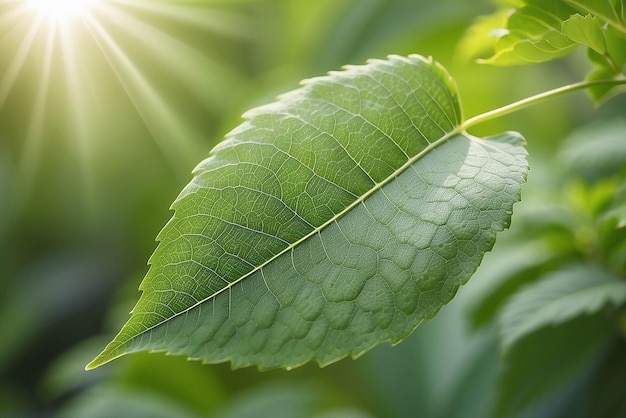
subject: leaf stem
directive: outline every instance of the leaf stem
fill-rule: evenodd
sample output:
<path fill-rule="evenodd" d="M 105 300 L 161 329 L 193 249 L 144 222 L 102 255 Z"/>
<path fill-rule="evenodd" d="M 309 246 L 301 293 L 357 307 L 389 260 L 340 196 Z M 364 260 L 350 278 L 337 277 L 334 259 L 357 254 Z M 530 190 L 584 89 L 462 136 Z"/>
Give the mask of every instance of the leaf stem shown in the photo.
<path fill-rule="evenodd" d="M 504 106 L 470 118 L 463 122 L 460 126 L 461 130 L 465 130 L 472 126 L 518 111 L 551 98 L 579 90 L 601 85 L 614 85 L 614 86 L 626 84 L 626 77 L 619 77 L 619 78 L 600 80 L 584 81 L 568 85 L 534 95 Z"/>

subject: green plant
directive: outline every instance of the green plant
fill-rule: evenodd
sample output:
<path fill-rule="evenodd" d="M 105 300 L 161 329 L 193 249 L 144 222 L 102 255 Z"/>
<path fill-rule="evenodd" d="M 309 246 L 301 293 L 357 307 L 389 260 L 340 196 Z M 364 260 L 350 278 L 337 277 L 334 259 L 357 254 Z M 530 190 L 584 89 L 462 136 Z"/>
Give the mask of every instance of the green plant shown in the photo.
<path fill-rule="evenodd" d="M 556 96 L 585 88 L 598 103 L 619 92 L 625 82 L 626 28 L 622 1 L 510 1 L 515 12 L 481 20 L 463 43 L 466 50 L 481 52 L 490 32 L 494 54 L 482 62 L 497 65 L 536 63 L 563 57 L 583 45 L 594 68 L 585 81 L 543 93 L 464 120 L 456 87 L 447 72 L 429 58 L 393 56 L 313 79 L 275 103 L 249 112 L 244 122 L 196 168 L 194 179 L 174 203 L 175 215 L 159 235 L 160 244 L 151 260 L 151 269 L 141 286 L 143 293 L 131 317 L 118 336 L 89 367 L 95 367 L 126 353 L 145 350 L 166 351 L 213 363 L 230 360 L 233 365 L 292 368 L 314 359 L 324 365 L 348 355 L 358 356 L 381 341 L 402 341 L 425 319 L 432 318 L 472 274 L 495 242 L 495 233 L 506 227 L 526 174 L 525 152 L 520 134 L 506 133 L 479 139 L 466 132 L 474 126 Z M 569 210 L 554 218 L 536 214 L 519 220 L 529 225 L 509 250 L 514 251 L 523 242 L 542 237 L 542 254 L 533 253 L 516 271 L 504 267 L 471 315 L 476 327 L 495 320 L 500 326 L 505 363 L 499 409 L 502 415 L 523 408 L 579 371 L 593 368 L 593 356 L 611 358 L 623 342 L 605 348 L 623 326 L 626 299 L 624 222 L 624 159 L 614 152 L 606 156 L 586 150 L 581 155 L 597 158 L 595 166 L 606 166 L 607 158 L 617 158 L 616 167 L 598 178 L 569 182 L 558 202 Z M 620 126 L 608 126 L 595 132 L 596 140 L 623 151 Z M 578 332 L 585 336 L 579 350 L 565 362 L 556 361 Z M 599 365 L 591 373 L 594 382 L 616 371 Z M 573 156 L 584 145 L 574 144 L 568 150 Z M 555 370 L 541 367 L 547 361 Z"/>

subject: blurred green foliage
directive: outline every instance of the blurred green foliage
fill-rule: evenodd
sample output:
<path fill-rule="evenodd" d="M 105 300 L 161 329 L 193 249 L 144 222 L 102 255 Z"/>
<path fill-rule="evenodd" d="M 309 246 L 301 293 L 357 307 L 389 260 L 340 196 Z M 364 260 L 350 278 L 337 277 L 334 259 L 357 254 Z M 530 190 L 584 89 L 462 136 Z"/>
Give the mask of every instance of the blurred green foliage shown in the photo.
<path fill-rule="evenodd" d="M 608 306 L 555 327 L 546 326 L 526 337 L 500 357 L 498 343 L 501 312 L 507 309 L 510 295 L 572 265 L 597 265 L 624 279 L 626 262 L 626 168 L 624 138 L 626 97 L 613 97 L 598 108 L 581 92 L 486 123 L 473 130 L 477 136 L 510 129 L 522 132 L 529 142 L 531 172 L 510 228 L 486 257 L 480 270 L 441 313 L 397 347 L 380 347 L 356 361 L 344 361 L 323 369 L 311 365 L 292 371 L 229 370 L 227 365 L 207 366 L 161 355 L 134 355 L 87 374 L 83 367 L 126 318 L 159 230 L 171 215 L 167 208 L 190 177 L 190 171 L 239 119 L 240 113 L 297 86 L 298 80 L 389 53 L 431 55 L 447 67 L 458 83 L 467 117 L 547 89 L 582 79 L 592 68 L 581 49 L 561 60 L 524 67 L 498 68 L 469 62 L 461 39 L 476 17 L 495 11 L 491 1 L 327 0 L 313 2 L 284 0 L 127 1 L 115 0 L 94 8 L 91 21 L 74 20 L 68 30 L 53 29 L 45 22 L 36 27 L 33 12 L 16 12 L 20 2 L 0 1 L 0 359 L 0 416 L 113 416 L 248 417 L 269 415 L 291 417 L 467 417 L 499 415 L 526 417 L 559 416 L 622 417 L 626 412 L 626 316 L 622 306 Z"/>

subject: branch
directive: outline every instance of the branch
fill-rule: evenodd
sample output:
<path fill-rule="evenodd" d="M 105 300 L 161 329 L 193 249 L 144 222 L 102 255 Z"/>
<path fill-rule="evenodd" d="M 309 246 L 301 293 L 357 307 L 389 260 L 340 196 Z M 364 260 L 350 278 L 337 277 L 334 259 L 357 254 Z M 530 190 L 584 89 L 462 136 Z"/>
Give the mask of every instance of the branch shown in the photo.
<path fill-rule="evenodd" d="M 551 98 L 579 90 L 601 85 L 611 85 L 616 86 L 626 84 L 626 78 L 621 77 L 616 79 L 597 80 L 591 81 L 585 81 L 561 87 L 532 96 L 526 98 L 510 104 L 470 118 L 461 124 L 461 130 L 465 130 L 472 126 L 518 111 Z"/>

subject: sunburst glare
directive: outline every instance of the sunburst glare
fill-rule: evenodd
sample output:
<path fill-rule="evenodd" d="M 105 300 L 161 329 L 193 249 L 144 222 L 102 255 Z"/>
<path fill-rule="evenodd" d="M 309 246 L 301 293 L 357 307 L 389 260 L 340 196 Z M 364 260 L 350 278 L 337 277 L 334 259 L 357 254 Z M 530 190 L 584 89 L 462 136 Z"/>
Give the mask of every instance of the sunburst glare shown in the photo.
<path fill-rule="evenodd" d="M 0 0 L 0 111 L 0 118 L 7 122 L 0 126 L 0 137 L 11 138 L 20 175 L 17 180 L 25 202 L 37 187 L 50 149 L 65 152 L 60 158 L 76 171 L 74 178 L 88 203 L 95 198 L 91 194 L 99 174 L 107 171 L 105 157 L 120 150 L 137 153 L 136 138 L 148 138 L 176 172 L 188 173 L 199 152 L 207 149 L 207 117 L 202 115 L 202 109 L 209 115 L 219 113 L 227 100 L 238 88 L 244 88 L 243 75 L 233 70 L 224 57 L 224 39 L 244 40 L 248 38 L 241 15 L 222 6 L 166 0 Z M 189 40 L 207 39 L 206 45 Z"/>
<path fill-rule="evenodd" d="M 81 17 L 89 12 L 89 7 L 99 0 L 26 0 L 27 6 L 30 9 L 39 13 L 44 17 L 57 22 L 62 22 L 74 17 Z"/>

